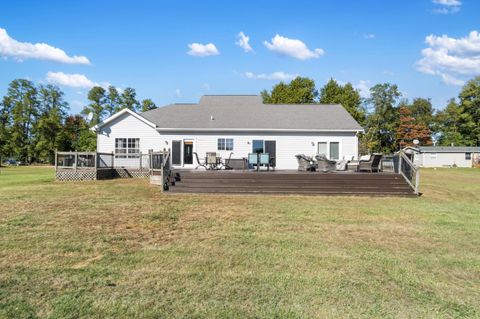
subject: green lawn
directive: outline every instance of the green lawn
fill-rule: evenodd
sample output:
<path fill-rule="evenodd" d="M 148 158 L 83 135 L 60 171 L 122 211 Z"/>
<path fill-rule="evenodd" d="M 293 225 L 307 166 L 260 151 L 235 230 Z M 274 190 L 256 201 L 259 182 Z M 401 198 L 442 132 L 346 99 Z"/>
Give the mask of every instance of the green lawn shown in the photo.
<path fill-rule="evenodd" d="M 16 167 L 0 168 L 0 317 L 9 318 L 254 318 L 397 317 L 401 318 L 480 317 L 480 169 L 443 169 L 422 171 L 421 199 L 283 196 L 165 195 L 142 179 L 83 182 L 54 182 L 52 168 Z"/>

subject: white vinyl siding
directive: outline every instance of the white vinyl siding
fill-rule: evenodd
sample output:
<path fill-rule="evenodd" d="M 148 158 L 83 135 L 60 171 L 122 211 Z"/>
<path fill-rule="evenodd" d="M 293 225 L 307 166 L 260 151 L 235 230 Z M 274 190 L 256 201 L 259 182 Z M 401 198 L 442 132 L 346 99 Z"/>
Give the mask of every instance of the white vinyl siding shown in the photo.
<path fill-rule="evenodd" d="M 419 162 L 422 167 L 448 167 L 452 166 L 463 167 L 472 167 L 472 159 L 466 159 L 465 153 L 454 153 L 438 152 L 436 153 L 426 153 L 416 154 L 414 155 L 423 158 Z M 432 154 L 436 154 L 433 156 L 432 158 Z"/>
<path fill-rule="evenodd" d="M 189 140 L 193 141 L 193 152 L 197 152 L 200 159 L 204 158 L 207 152 L 216 152 L 223 158 L 228 158 L 231 152 L 233 152 L 232 158 L 246 158 L 252 151 L 252 140 L 276 141 L 276 169 L 297 169 L 298 165 L 295 154 L 303 154 L 311 156 L 318 154 L 318 142 L 338 142 L 339 158 L 345 157 L 346 159 L 357 158 L 358 146 L 358 140 L 355 132 L 324 132 L 320 133 L 308 132 L 289 132 L 281 133 L 275 132 L 258 134 L 254 132 L 232 132 L 227 134 L 211 132 L 164 132 L 160 133 L 140 120 L 129 114 L 125 114 L 101 128 L 97 136 L 97 151 L 110 153 L 115 151 L 115 138 L 139 138 L 139 151 L 145 154 L 151 149 L 156 150 L 171 149 L 172 141 L 176 140 L 180 141 Z M 218 150 L 218 139 L 231 139 L 233 144 L 233 150 Z M 116 159 L 116 165 L 123 166 L 134 165 L 132 162 L 139 159 Z M 197 162 L 194 156 L 194 165 Z"/>

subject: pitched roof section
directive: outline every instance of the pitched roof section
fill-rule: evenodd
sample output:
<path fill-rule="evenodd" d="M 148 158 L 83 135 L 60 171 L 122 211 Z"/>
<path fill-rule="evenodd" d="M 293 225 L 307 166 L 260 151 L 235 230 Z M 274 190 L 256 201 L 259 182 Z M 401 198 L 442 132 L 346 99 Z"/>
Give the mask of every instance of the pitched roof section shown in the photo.
<path fill-rule="evenodd" d="M 263 104 L 261 97 L 256 95 L 206 95 L 201 97 L 199 104 L 172 104 L 140 114 L 145 118 L 158 126 L 158 130 L 279 130 L 331 131 L 362 131 L 363 129 L 344 108 L 340 105 L 298 104 L 283 105 Z"/>

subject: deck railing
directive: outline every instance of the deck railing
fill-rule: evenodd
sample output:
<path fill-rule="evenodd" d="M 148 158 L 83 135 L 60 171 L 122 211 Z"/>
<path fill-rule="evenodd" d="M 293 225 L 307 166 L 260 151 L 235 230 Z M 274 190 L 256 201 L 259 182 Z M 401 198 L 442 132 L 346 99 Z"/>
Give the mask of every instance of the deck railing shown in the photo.
<path fill-rule="evenodd" d="M 109 168 L 113 168 L 113 153 L 91 152 L 55 152 L 55 169 L 86 169 Z"/>
<path fill-rule="evenodd" d="M 164 150 L 159 152 L 149 152 L 151 166 L 150 170 L 151 170 L 150 176 L 153 177 L 160 175 L 161 184 L 163 192 L 169 189 L 169 184 L 173 184 L 173 179 L 171 166 L 170 161 L 170 150 Z"/>
<path fill-rule="evenodd" d="M 419 168 L 413 164 L 413 163 L 404 151 L 400 151 L 399 154 L 398 171 L 396 172 L 403 176 L 406 181 L 413 190 L 415 194 L 419 195 L 419 191 L 420 175 Z"/>

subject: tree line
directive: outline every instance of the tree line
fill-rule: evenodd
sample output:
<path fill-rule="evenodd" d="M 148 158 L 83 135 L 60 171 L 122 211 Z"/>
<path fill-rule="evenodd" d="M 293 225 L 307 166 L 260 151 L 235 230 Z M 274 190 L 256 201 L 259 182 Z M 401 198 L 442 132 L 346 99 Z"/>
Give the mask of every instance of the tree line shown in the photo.
<path fill-rule="evenodd" d="M 413 145 L 413 140 L 418 140 L 420 145 L 431 145 L 434 141 L 439 145 L 474 146 L 480 145 L 480 76 L 468 81 L 461 90 L 457 98 L 451 98 L 443 109 L 435 111 L 430 99 L 418 97 L 411 100 L 402 97 L 397 85 L 388 83 L 377 84 L 370 88 L 369 98 L 362 98 L 358 90 L 350 83 L 342 84 L 333 79 L 317 90 L 314 80 L 303 77 L 298 77 L 288 83 L 280 82 L 269 91 L 265 90 L 261 92 L 264 102 L 271 104 L 297 104 L 305 103 L 328 104 L 342 104 L 349 113 L 365 128 L 365 132 L 360 135 L 361 153 L 374 152 L 392 153 L 406 146 Z M 112 86 L 106 88 L 95 86 L 88 91 L 88 103 L 79 114 L 69 114 L 70 109 L 61 89 L 53 85 L 37 85 L 26 79 L 16 79 L 9 84 L 7 92 L 0 102 L 0 158 L 14 158 L 23 162 L 53 163 L 55 150 L 70 151 L 94 151 L 96 147 L 96 135 L 90 128 L 121 109 L 127 108 L 131 110 L 144 112 L 157 107 L 151 99 L 137 100 L 135 88 L 127 88 L 120 90 Z"/>
<path fill-rule="evenodd" d="M 15 79 L 9 84 L 7 92 L 0 102 L 0 159 L 14 158 L 26 163 L 53 163 L 55 150 L 68 151 L 94 151 L 96 147 L 96 135 L 90 128 L 121 109 L 126 108 L 136 111 L 147 111 L 157 107 L 151 99 L 137 101 L 135 89 L 131 88 L 120 90 L 112 86 L 105 89 L 99 86 L 92 87 L 88 93 L 88 103 L 79 114 L 69 114 L 70 109 L 62 91 L 59 87 L 50 84 L 44 85 L 35 85 L 32 81 L 25 79 Z"/>
<path fill-rule="evenodd" d="M 261 92 L 264 103 L 277 104 L 300 104 L 304 103 L 325 104 L 342 104 L 352 117 L 360 123 L 365 130 L 360 136 L 360 153 L 375 152 L 392 153 L 404 147 L 414 145 L 415 139 L 421 147 L 431 145 L 435 142 L 438 146 L 480 146 L 480 76 L 467 82 L 461 90 L 457 98 L 450 99 L 445 107 L 439 110 L 435 110 L 430 99 L 420 97 L 411 99 L 403 98 L 396 84 L 382 83 L 371 86 L 368 98 L 362 98 L 359 91 L 353 87 L 352 83 L 341 84 L 331 78 L 321 89 L 317 89 L 313 80 L 305 77 L 297 77 L 289 83 L 280 82 L 269 91 L 265 90 Z"/>

